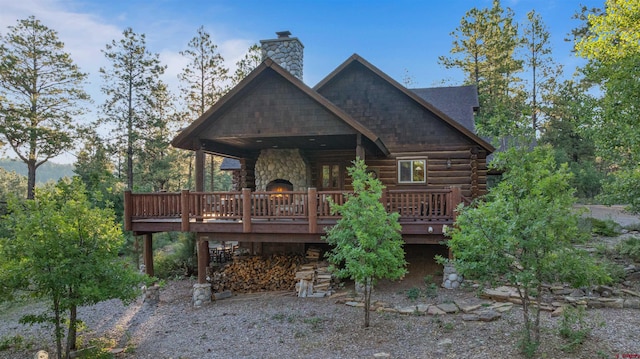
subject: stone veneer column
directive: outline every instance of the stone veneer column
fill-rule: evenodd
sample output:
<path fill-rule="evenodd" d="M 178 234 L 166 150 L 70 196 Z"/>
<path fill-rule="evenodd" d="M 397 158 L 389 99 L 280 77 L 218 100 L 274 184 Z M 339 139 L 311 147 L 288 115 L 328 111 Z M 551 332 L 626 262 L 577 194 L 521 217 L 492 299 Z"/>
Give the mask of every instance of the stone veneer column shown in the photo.
<path fill-rule="evenodd" d="M 309 168 L 300 150 L 296 149 L 265 149 L 261 151 L 255 166 L 255 178 L 256 190 L 263 191 L 266 189 L 266 185 L 273 180 L 280 179 L 286 180 L 292 183 L 294 191 L 303 191 L 308 188 Z"/>
<path fill-rule="evenodd" d="M 260 40 L 261 46 L 262 58 L 263 62 L 266 58 L 270 58 L 293 75 L 302 81 L 303 79 L 303 49 L 304 47 L 298 38 L 290 38 L 291 33 L 288 31 L 284 31 L 280 32 L 276 32 L 279 38 L 270 40 Z"/>
<path fill-rule="evenodd" d="M 453 264 L 448 263 L 444 265 L 443 280 L 443 287 L 447 289 L 454 289 L 459 288 L 463 281 L 463 277 L 459 274 L 457 272 Z"/>

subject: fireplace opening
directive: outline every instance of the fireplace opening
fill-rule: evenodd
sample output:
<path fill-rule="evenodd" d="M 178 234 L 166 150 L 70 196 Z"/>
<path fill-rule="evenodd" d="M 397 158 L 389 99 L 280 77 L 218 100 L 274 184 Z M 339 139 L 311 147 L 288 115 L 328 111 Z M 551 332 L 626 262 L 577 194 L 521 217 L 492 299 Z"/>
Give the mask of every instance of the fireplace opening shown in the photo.
<path fill-rule="evenodd" d="M 266 191 L 281 192 L 293 191 L 293 185 L 290 181 L 282 179 L 275 179 L 267 184 L 266 187 Z"/>

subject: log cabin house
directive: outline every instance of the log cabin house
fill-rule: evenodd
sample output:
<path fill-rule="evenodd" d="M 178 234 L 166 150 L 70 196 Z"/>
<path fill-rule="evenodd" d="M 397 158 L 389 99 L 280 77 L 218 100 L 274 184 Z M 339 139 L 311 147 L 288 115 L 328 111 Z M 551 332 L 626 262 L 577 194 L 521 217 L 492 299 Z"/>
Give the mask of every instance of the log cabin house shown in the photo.
<path fill-rule="evenodd" d="M 321 243 L 326 227 L 336 223 L 336 217 L 329 212 L 328 197 L 341 203 L 344 193 L 351 189 L 346 169 L 356 157 L 364 159 L 368 167 L 386 186 L 382 200 L 388 211 L 399 212 L 407 256 L 420 246 L 436 246 L 442 250 L 443 226 L 453 224 L 455 206 L 462 201 L 476 198 L 486 192 L 487 158 L 495 149 L 474 132 L 474 114 L 479 104 L 475 86 L 408 89 L 355 53 L 313 88 L 302 82 L 302 44 L 288 32 L 280 32 L 277 39 L 261 41 L 264 61 L 234 88 L 172 141 L 174 147 L 196 151 L 196 191 L 176 193 L 125 193 L 125 229 L 144 236 L 145 262 L 147 273 L 154 274 L 151 250 L 152 233 L 167 231 L 196 232 L 198 240 L 198 283 L 206 284 L 206 268 L 209 263 L 208 241 L 236 241 L 250 252 L 266 254 L 282 251 L 305 251 L 305 245 Z M 234 171 L 234 192 L 204 192 L 204 160 L 206 153 L 225 157 L 225 168 Z"/>

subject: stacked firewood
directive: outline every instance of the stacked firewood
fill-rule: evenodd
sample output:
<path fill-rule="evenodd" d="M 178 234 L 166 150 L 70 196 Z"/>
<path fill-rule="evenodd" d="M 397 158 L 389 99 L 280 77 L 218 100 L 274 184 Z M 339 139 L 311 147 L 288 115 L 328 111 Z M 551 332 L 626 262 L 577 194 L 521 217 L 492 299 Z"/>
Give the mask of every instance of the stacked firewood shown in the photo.
<path fill-rule="evenodd" d="M 215 292 L 229 291 L 242 293 L 253 292 L 287 290 L 294 290 L 296 282 L 295 276 L 297 268 L 303 263 L 305 259 L 302 255 L 289 254 L 278 254 L 265 258 L 258 256 L 235 257 L 233 262 L 211 274 L 212 291 Z"/>
<path fill-rule="evenodd" d="M 298 297 L 323 297 L 331 295 L 332 276 L 329 270 L 328 265 L 325 261 L 320 262 L 318 261 L 320 257 L 320 250 L 311 248 L 306 252 L 306 259 L 311 262 L 300 266 L 295 275 L 296 285 L 296 290 Z"/>

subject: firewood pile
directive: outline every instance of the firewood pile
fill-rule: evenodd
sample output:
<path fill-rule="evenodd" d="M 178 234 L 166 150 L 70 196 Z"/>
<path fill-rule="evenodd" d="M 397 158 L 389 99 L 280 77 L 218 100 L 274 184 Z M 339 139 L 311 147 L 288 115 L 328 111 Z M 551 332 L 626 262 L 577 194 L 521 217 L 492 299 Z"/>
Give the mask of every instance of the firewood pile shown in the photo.
<path fill-rule="evenodd" d="M 323 261 L 319 261 L 320 257 L 320 250 L 311 247 L 306 254 L 306 259 L 310 262 L 299 267 L 298 271 L 295 274 L 295 279 L 297 282 L 295 285 L 298 297 L 323 297 L 331 295 L 333 277 L 329 271 L 328 265 L 329 264 Z"/>
<path fill-rule="evenodd" d="M 285 290 L 290 291 L 294 290 L 296 283 L 296 272 L 299 266 L 306 260 L 302 255 L 288 254 L 276 254 L 266 258 L 259 256 L 254 256 L 234 257 L 233 261 L 210 275 L 213 292 L 231 291 L 241 293 Z"/>

